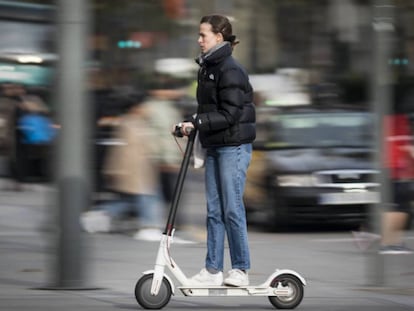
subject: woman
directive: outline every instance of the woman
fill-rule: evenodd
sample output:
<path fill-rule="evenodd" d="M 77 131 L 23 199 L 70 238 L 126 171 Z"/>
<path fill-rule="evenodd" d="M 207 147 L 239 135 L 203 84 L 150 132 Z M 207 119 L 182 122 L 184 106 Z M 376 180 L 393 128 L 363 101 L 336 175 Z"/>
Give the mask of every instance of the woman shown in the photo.
<path fill-rule="evenodd" d="M 198 75 L 197 97 L 198 105 L 197 114 L 191 122 L 185 122 L 181 124 L 182 132 L 186 136 L 187 128 L 197 127 L 201 144 L 206 150 L 205 175 L 207 210 L 207 253 L 205 261 L 205 267 L 191 279 L 195 284 L 212 285 L 221 285 L 223 281 L 224 238 L 227 233 L 232 268 L 224 281 L 224 285 L 235 286 L 245 286 L 249 284 L 248 273 L 250 266 L 250 261 L 245 210 L 243 202 L 243 194 L 247 169 L 251 159 L 252 143 L 256 136 L 255 127 L 255 109 L 253 103 L 253 91 L 245 70 L 232 56 L 233 48 L 238 42 L 232 32 L 232 26 L 226 17 L 219 15 L 209 15 L 202 18 L 200 22 L 198 42 L 202 53 L 196 60 L 200 67 Z"/>

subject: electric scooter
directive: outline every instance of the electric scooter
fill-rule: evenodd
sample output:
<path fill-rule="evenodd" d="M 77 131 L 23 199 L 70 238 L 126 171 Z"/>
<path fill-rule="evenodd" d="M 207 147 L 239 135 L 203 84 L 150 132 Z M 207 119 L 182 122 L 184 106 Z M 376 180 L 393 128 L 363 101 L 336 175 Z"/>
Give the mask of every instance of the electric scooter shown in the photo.
<path fill-rule="evenodd" d="M 145 309 L 160 309 L 167 305 L 170 300 L 171 295 L 175 294 L 175 286 L 173 280 L 164 272 L 166 266 L 180 284 L 177 288 L 181 291 L 184 296 L 196 296 L 200 297 L 211 296 L 267 296 L 270 302 L 275 308 L 282 309 L 292 309 L 296 307 L 301 303 L 304 293 L 305 279 L 295 271 L 287 269 L 276 269 L 262 284 L 237 287 L 225 286 L 193 285 L 191 281 L 183 272 L 175 262 L 171 256 L 169 250 L 172 243 L 173 245 L 174 224 L 179 201 L 191 156 L 196 134 L 196 130 L 192 130 L 189 134 L 187 143 L 177 180 L 166 226 L 161 239 L 157 255 L 154 269 L 143 272 L 143 276 L 137 281 L 135 288 L 135 296 L 138 303 Z M 180 126 L 176 126 L 174 134 L 176 136 L 182 137 Z"/>

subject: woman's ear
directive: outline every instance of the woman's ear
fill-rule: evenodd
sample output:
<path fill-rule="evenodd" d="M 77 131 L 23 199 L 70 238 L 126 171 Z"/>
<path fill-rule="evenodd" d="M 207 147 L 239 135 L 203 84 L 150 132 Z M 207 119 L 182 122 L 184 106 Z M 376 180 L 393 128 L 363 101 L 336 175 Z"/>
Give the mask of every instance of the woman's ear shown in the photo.
<path fill-rule="evenodd" d="M 220 43 L 224 41 L 224 38 L 222 34 L 220 33 L 218 33 L 217 35 L 216 33 L 217 43 Z"/>

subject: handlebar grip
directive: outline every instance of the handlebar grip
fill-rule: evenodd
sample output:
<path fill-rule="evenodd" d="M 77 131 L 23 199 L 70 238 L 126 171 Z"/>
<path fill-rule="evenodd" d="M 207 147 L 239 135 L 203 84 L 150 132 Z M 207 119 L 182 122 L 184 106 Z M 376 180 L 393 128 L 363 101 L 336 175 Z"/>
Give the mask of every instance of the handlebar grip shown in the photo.
<path fill-rule="evenodd" d="M 186 127 L 185 129 L 185 133 L 188 135 L 195 129 L 191 127 Z"/>
<path fill-rule="evenodd" d="M 173 130 L 172 134 L 177 137 L 182 137 L 184 136 L 181 130 L 182 130 L 182 126 L 183 125 L 180 124 L 176 125 L 174 131 Z M 185 128 L 185 134 L 189 136 L 194 129 L 195 128 L 188 127 Z"/>

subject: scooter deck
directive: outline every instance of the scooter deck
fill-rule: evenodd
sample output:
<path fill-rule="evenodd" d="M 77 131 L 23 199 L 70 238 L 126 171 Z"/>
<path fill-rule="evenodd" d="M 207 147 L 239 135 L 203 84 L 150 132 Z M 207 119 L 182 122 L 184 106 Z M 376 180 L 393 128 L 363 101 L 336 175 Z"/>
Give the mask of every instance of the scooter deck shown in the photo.
<path fill-rule="evenodd" d="M 176 287 L 186 296 L 289 296 L 292 294 L 292 290 L 288 287 L 280 286 L 276 287 L 272 287 L 260 285 L 258 286 L 245 286 L 241 287 L 223 286 L 184 286 Z"/>

